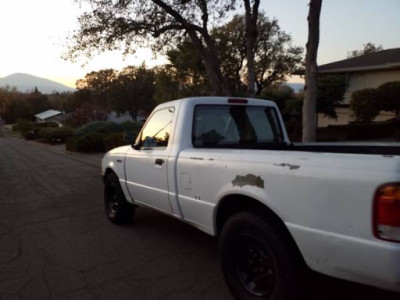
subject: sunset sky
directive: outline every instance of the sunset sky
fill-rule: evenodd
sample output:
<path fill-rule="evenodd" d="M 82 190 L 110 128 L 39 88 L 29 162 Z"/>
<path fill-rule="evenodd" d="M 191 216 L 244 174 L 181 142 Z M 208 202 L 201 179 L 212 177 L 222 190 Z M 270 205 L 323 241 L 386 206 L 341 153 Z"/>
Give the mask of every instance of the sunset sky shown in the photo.
<path fill-rule="evenodd" d="M 0 78 L 15 73 L 25 73 L 53 80 L 74 87 L 77 79 L 84 77 L 86 73 L 106 68 L 113 68 L 119 70 L 128 65 L 137 65 L 145 61 L 149 67 L 163 62 L 163 58 L 159 56 L 157 60 L 153 60 L 151 50 L 143 49 L 124 59 L 120 51 L 110 52 L 97 56 L 82 67 L 84 60 L 74 63 L 62 59 L 61 55 L 66 51 L 65 40 L 77 27 L 77 17 L 81 14 L 82 10 L 74 0 L 0 0 L 0 35 L 1 39 L 0 56 Z M 371 42 L 381 46 L 385 49 L 400 47 L 400 0 L 323 0 L 321 19 L 321 33 L 318 63 L 323 64 L 338 60 L 345 59 L 349 51 L 362 48 L 364 43 Z M 304 47 L 307 39 L 307 26 L 308 0 L 261 0 L 261 7 L 268 16 L 277 18 L 282 29 L 292 35 L 294 45 L 299 45 Z"/>

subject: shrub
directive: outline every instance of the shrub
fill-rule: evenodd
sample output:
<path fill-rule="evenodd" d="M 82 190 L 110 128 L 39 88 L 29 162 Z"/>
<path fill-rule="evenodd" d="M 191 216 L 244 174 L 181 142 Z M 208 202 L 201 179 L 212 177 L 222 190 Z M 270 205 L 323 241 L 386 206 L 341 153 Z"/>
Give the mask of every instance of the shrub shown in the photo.
<path fill-rule="evenodd" d="M 59 127 L 59 124 L 55 122 L 46 122 L 42 123 L 33 123 L 34 127 L 39 128 L 55 128 Z"/>
<path fill-rule="evenodd" d="M 22 134 L 23 137 L 27 140 L 33 140 L 37 138 L 36 134 L 34 130 L 31 130 L 27 131 L 23 133 Z"/>
<path fill-rule="evenodd" d="M 116 123 L 107 121 L 97 121 L 89 123 L 88 124 L 76 130 L 74 134 L 77 136 L 81 136 L 86 134 L 89 133 L 106 133 L 117 132 L 121 132 L 122 130 L 120 125 Z"/>
<path fill-rule="evenodd" d="M 107 151 L 117 147 L 122 146 L 126 144 L 124 141 L 124 134 L 122 133 L 110 133 L 105 136 L 103 140 L 105 149 Z"/>
<path fill-rule="evenodd" d="M 33 123 L 32 123 L 25 119 L 18 119 L 16 123 L 12 127 L 13 131 L 19 131 L 23 135 L 27 132 L 33 130 L 34 126 Z"/>
<path fill-rule="evenodd" d="M 38 136 L 44 140 L 44 141 L 53 143 L 57 142 L 61 142 L 61 143 L 65 142 L 67 138 L 72 137 L 73 133 L 73 129 L 66 127 L 61 127 L 57 128 L 43 128 L 39 130 Z"/>
<path fill-rule="evenodd" d="M 132 121 L 126 121 L 122 123 L 121 122 L 120 126 L 123 132 L 128 133 L 130 133 L 134 135 L 137 135 L 140 131 L 142 127 L 142 126 L 140 123 Z"/>
<path fill-rule="evenodd" d="M 70 151 L 85 152 L 104 152 L 105 150 L 103 139 L 104 138 L 104 134 L 94 132 L 90 132 L 81 136 L 68 138 L 66 142 L 66 149 Z"/>
<path fill-rule="evenodd" d="M 374 89 L 368 88 L 370 89 L 365 89 L 356 91 L 352 93 L 350 103 L 350 107 L 354 115 L 357 122 L 361 122 L 368 123 L 372 121 L 379 113 L 380 109 L 379 100 L 377 96 L 377 91 Z"/>
<path fill-rule="evenodd" d="M 377 96 L 378 96 L 381 107 L 382 110 L 394 112 L 396 116 L 400 116 L 400 81 L 396 81 L 398 82 L 388 82 L 378 87 L 377 92 Z"/>

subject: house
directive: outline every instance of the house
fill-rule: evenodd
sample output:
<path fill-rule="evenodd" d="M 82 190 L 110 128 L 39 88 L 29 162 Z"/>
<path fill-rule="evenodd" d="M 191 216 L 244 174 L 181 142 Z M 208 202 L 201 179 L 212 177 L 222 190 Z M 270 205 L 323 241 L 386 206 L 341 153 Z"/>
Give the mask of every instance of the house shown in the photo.
<path fill-rule="evenodd" d="M 392 81 L 400 81 L 400 48 L 395 48 L 376 52 L 323 65 L 318 67 L 318 73 L 322 75 L 325 74 L 343 74 L 346 78 L 347 88 L 344 97 L 343 104 L 336 108 L 337 120 L 327 118 L 320 114 L 318 116 L 318 127 L 324 127 L 331 125 L 340 125 L 347 124 L 353 120 L 349 106 L 352 93 L 355 91 L 367 88 L 376 88 L 384 83 Z M 374 121 L 382 121 L 393 118 L 394 114 L 387 112 L 381 112 Z"/>
<path fill-rule="evenodd" d="M 56 110 L 48 110 L 44 111 L 35 115 L 36 121 L 36 122 L 40 123 L 49 122 L 55 122 L 60 123 L 61 120 L 60 119 L 63 114 L 63 112 Z"/>

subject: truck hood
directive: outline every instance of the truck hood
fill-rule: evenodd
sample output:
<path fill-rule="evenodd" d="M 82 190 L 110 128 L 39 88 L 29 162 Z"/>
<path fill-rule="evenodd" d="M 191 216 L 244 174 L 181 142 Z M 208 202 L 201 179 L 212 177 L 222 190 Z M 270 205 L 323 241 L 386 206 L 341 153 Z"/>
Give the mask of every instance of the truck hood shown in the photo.
<path fill-rule="evenodd" d="M 119 155 L 117 154 L 125 155 L 127 152 L 132 146 L 130 145 L 125 145 L 127 146 L 123 146 L 112 149 L 105 154 L 105 157 L 109 155 Z"/>

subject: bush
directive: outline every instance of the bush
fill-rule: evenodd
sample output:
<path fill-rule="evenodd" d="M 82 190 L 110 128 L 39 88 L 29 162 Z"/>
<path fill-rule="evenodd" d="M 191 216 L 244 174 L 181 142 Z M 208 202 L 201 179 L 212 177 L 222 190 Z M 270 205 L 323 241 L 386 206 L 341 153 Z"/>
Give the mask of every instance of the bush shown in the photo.
<path fill-rule="evenodd" d="M 352 93 L 350 103 L 350 107 L 354 115 L 357 122 L 369 123 L 379 114 L 380 110 L 380 105 L 379 100 L 377 96 L 377 90 L 369 88 L 367 89 L 359 90 Z"/>
<path fill-rule="evenodd" d="M 80 136 L 84 135 L 88 133 L 104 133 L 121 132 L 122 130 L 121 126 L 118 124 L 113 122 L 105 121 L 97 121 L 89 123 L 88 124 L 76 130 L 74 134 L 76 136 Z"/>
<path fill-rule="evenodd" d="M 23 139 L 29 140 L 33 140 L 37 138 L 37 136 L 34 130 L 31 130 L 27 131 L 23 133 L 22 132 L 22 136 L 25 138 Z"/>
<path fill-rule="evenodd" d="M 117 147 L 122 146 L 126 144 L 124 140 L 124 134 L 122 133 L 110 133 L 105 136 L 103 140 L 105 149 L 107 151 Z"/>
<path fill-rule="evenodd" d="M 40 138 L 47 142 L 55 143 L 56 142 L 61 142 L 61 143 L 65 142 L 67 138 L 72 137 L 73 133 L 73 129 L 66 127 L 61 127 L 57 128 L 43 128 L 39 130 L 38 135 Z"/>
<path fill-rule="evenodd" d="M 16 123 L 12 127 L 13 131 L 19 131 L 23 135 L 27 132 L 32 131 L 34 127 L 33 123 L 32 123 L 25 119 L 18 119 Z"/>
<path fill-rule="evenodd" d="M 121 122 L 120 126 L 123 132 L 128 133 L 130 133 L 134 135 L 138 135 L 142 127 L 142 126 L 140 123 L 132 121 L 126 121 L 122 123 Z"/>
<path fill-rule="evenodd" d="M 382 110 L 394 112 L 398 117 L 400 114 L 400 81 L 396 81 L 398 82 L 388 82 L 378 87 L 377 92 L 379 100 L 381 107 Z"/>
<path fill-rule="evenodd" d="M 104 134 L 94 132 L 90 132 L 81 136 L 68 138 L 66 141 L 66 149 L 70 151 L 83 152 L 104 152 L 105 150 L 103 139 L 104 138 Z"/>

